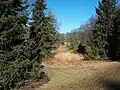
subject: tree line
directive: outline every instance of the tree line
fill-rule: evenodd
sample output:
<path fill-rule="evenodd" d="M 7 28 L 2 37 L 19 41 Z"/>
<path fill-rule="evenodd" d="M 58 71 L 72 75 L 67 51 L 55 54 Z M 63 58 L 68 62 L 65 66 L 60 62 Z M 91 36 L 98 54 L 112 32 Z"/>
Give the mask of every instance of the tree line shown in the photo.
<path fill-rule="evenodd" d="M 57 39 L 56 35 L 57 31 L 56 26 L 56 20 L 54 16 L 51 11 L 49 11 L 44 0 L 36 0 L 32 5 L 28 4 L 27 0 L 0 0 L 0 90 L 4 90 L 17 89 L 23 86 L 27 83 L 40 80 L 43 79 L 47 76 L 43 70 L 43 68 L 41 64 L 42 58 L 43 58 L 49 55 L 53 47 L 53 46 Z M 46 82 L 49 80 L 45 80 Z"/>
<path fill-rule="evenodd" d="M 69 47 L 75 51 L 79 51 L 80 47 L 84 48 L 85 49 L 84 52 L 82 52 L 86 58 L 87 59 L 97 59 L 102 60 L 100 59 L 109 60 L 120 60 L 120 7 L 117 1 L 115 0 L 101 0 L 98 2 L 98 6 L 96 9 L 96 15 L 91 17 L 86 24 L 85 24 L 74 30 L 70 33 L 65 34 L 66 41 L 70 43 Z"/>

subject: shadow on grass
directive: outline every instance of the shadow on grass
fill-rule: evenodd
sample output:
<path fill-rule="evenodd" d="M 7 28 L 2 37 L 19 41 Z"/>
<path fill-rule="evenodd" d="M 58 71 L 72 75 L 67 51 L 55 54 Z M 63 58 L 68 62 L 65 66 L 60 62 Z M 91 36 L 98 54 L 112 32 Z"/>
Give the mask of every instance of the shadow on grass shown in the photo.
<path fill-rule="evenodd" d="M 120 90 L 120 81 L 118 82 L 119 81 L 110 80 L 106 80 L 108 81 L 104 81 L 106 82 L 104 83 L 107 90 Z"/>

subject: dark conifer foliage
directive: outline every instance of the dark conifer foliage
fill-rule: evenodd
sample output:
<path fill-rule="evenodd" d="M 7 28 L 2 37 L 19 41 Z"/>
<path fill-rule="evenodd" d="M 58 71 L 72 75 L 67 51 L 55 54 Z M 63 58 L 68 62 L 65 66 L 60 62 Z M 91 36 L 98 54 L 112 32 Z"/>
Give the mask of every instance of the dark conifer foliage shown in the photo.
<path fill-rule="evenodd" d="M 21 61 L 24 60 L 20 52 L 22 52 L 21 45 L 22 47 L 23 42 L 25 39 L 25 33 L 26 35 L 25 29 L 24 27 L 26 26 L 27 18 L 22 12 L 27 8 L 27 6 L 23 6 L 24 4 L 24 2 L 20 0 L 1 0 L 0 3 L 0 36 L 0 89 L 3 90 L 7 90 L 11 88 L 15 88 L 13 87 L 18 86 L 20 85 L 17 85 L 18 82 L 24 79 L 24 75 L 22 74 L 26 74 L 21 70 L 23 70 L 22 68 L 24 67 L 21 65 L 27 61 Z M 20 58 L 21 56 L 22 58 L 22 59 Z"/>
<path fill-rule="evenodd" d="M 120 7 L 117 7 L 115 14 L 116 15 L 114 21 L 114 26 L 115 28 L 113 32 L 113 42 L 112 40 L 113 44 L 112 45 L 114 46 L 111 46 L 111 54 L 113 55 L 112 58 L 114 60 L 120 60 Z"/>
<path fill-rule="evenodd" d="M 33 43 L 34 47 L 33 56 L 32 58 L 36 58 L 35 57 L 40 59 L 40 60 L 44 57 L 49 55 L 52 49 L 53 44 L 55 43 L 56 37 L 56 28 L 54 26 L 54 22 L 53 24 L 54 19 L 50 13 L 47 16 L 46 12 L 47 10 L 46 5 L 44 0 L 38 0 L 32 5 L 34 6 L 33 13 L 33 19 L 32 17 L 33 23 L 32 21 L 31 26 L 30 31 L 31 29 L 30 39 L 33 41 L 34 45 Z"/>
<path fill-rule="evenodd" d="M 43 71 L 41 65 L 37 61 L 41 60 L 41 59 L 49 54 L 55 41 L 55 38 L 56 30 L 54 27 L 53 21 L 49 15 L 47 17 L 46 13 L 45 15 L 46 5 L 43 0 L 37 0 L 35 4 L 34 3 L 33 16 L 33 22 L 30 29 L 29 28 L 28 30 L 26 25 L 28 21 L 28 17 L 26 13 L 26 11 L 28 7 L 28 5 L 26 5 L 25 0 L 0 0 L 0 90 L 8 90 L 12 88 L 19 88 L 24 85 L 25 85 L 26 82 L 39 80 L 44 78 L 46 75 Z"/>
<path fill-rule="evenodd" d="M 99 3 L 98 9 L 97 7 L 96 10 L 97 16 L 98 18 L 96 22 L 95 29 L 93 31 L 93 41 L 96 51 L 95 49 L 96 55 L 97 57 L 103 59 L 101 58 L 106 59 L 108 59 L 106 58 L 111 57 L 109 53 L 111 51 L 109 51 L 111 47 L 110 48 L 112 34 L 114 29 L 114 23 L 113 21 L 115 16 L 116 0 L 103 0 L 100 2 Z"/>

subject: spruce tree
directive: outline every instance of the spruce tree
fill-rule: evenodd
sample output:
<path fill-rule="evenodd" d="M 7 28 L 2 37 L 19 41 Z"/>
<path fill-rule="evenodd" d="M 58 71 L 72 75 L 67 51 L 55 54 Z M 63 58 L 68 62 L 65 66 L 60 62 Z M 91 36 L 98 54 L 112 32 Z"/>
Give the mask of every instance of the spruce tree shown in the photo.
<path fill-rule="evenodd" d="M 96 24 L 94 29 L 93 30 L 93 41 L 95 48 L 94 52 L 95 52 L 98 59 L 102 58 L 101 59 L 105 58 L 103 59 L 108 59 L 109 56 L 110 58 L 110 53 L 109 55 L 110 50 L 111 46 L 110 48 L 111 40 L 113 38 L 111 38 L 113 30 L 114 30 L 114 23 L 113 21 L 115 14 L 114 14 L 116 6 L 116 0 L 103 0 L 100 2 L 99 0 L 99 5 L 97 9 L 96 7 L 97 19 Z"/>
<path fill-rule="evenodd" d="M 17 85 L 14 84 L 19 82 L 21 77 L 17 75 L 19 69 L 17 67 L 20 65 L 16 65 L 16 60 L 18 49 L 17 47 L 21 47 L 20 46 L 24 40 L 25 30 L 24 28 L 27 21 L 27 17 L 22 13 L 27 7 L 28 6 L 23 6 L 24 2 L 20 0 L 1 0 L 0 3 L 0 26 L 0 58 L 0 89 L 3 90 L 9 90 L 11 88 L 15 88 L 13 87 Z"/>
<path fill-rule="evenodd" d="M 113 52 L 112 53 L 113 56 L 112 57 L 113 60 L 120 60 L 120 23 L 119 25 L 120 21 L 120 7 L 117 7 L 116 9 L 115 16 L 116 14 L 114 21 L 114 26 L 115 28 L 113 32 L 113 37 L 111 38 L 114 38 L 113 45 L 113 47 L 111 47 Z"/>
<path fill-rule="evenodd" d="M 40 61 L 38 62 L 41 62 L 42 58 L 48 56 L 50 53 L 52 49 L 53 43 L 54 45 L 56 38 L 55 40 L 56 36 L 55 38 L 56 34 L 56 28 L 55 30 L 54 24 L 52 19 L 53 19 L 51 15 L 47 15 L 46 12 L 47 8 L 46 7 L 45 1 L 43 0 L 37 0 L 33 5 L 34 9 L 33 7 L 33 14 L 32 18 L 33 22 L 31 24 L 30 32 L 31 30 L 30 39 L 34 42 L 33 46 L 34 44 L 34 50 L 32 56 L 32 58 L 37 58 L 35 59 Z"/>
<path fill-rule="evenodd" d="M 14 88 L 20 88 L 20 86 L 23 86 L 26 82 L 26 80 L 37 80 L 43 78 L 44 74 L 41 67 L 40 66 L 32 57 L 33 53 L 32 55 L 34 49 L 31 41 L 29 37 L 30 37 L 29 30 L 27 32 L 25 28 L 28 20 L 27 15 L 23 12 L 25 12 L 28 6 L 28 5 L 25 4 L 24 0 L 1 0 L 0 3 L 0 41 L 0 90 L 8 90 Z"/>

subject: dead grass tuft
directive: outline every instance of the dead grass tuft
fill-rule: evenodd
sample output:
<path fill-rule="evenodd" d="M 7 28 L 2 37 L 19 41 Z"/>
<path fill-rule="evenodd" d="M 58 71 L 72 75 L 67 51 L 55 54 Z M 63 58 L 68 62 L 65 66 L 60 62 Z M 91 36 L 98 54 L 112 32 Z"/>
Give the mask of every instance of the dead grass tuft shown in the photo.
<path fill-rule="evenodd" d="M 47 58 L 47 61 L 46 58 L 43 62 L 44 65 L 46 66 L 51 65 L 55 65 L 53 66 L 57 65 L 55 66 L 60 65 L 71 65 L 77 62 L 83 61 L 81 60 L 84 59 L 83 55 L 72 53 L 72 51 L 68 50 L 65 45 L 60 45 L 60 47 L 56 50 L 53 51 L 53 53 L 57 53 L 52 57 Z"/>
<path fill-rule="evenodd" d="M 79 54 L 75 54 L 70 52 L 66 52 L 64 53 L 57 53 L 54 57 L 50 58 L 49 59 L 44 61 L 43 63 L 45 66 L 52 65 L 70 65 L 74 63 L 82 60 L 83 59 L 82 55 L 81 58 Z"/>

